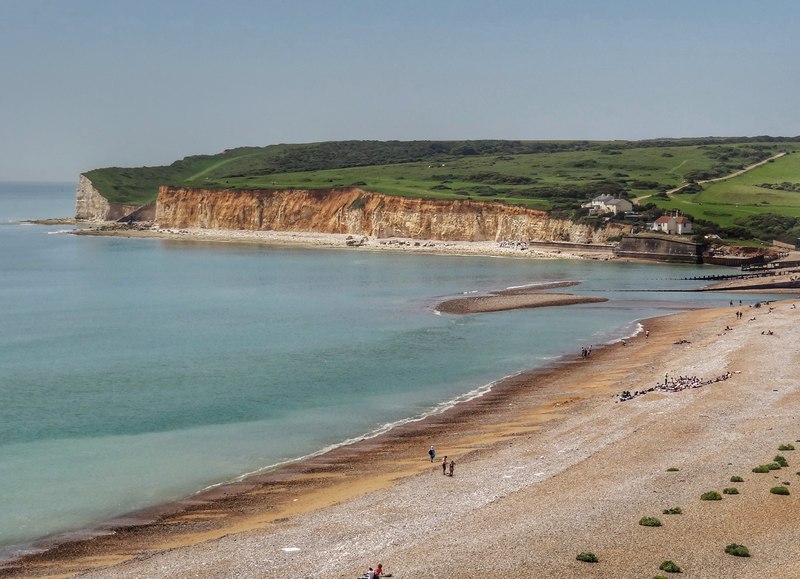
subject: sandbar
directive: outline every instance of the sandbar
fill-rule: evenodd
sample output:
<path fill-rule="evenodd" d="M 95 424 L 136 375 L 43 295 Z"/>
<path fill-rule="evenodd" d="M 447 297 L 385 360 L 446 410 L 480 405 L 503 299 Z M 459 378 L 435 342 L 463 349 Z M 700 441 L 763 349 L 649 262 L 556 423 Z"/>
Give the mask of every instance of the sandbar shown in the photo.
<path fill-rule="evenodd" d="M 450 314 L 468 314 L 504 311 L 522 308 L 532 308 L 600 302 L 608 301 L 606 298 L 559 293 L 549 293 L 547 290 L 557 287 L 567 287 L 580 282 L 556 282 L 554 283 L 496 291 L 485 295 L 463 296 L 442 301 L 436 307 L 437 311 Z"/>

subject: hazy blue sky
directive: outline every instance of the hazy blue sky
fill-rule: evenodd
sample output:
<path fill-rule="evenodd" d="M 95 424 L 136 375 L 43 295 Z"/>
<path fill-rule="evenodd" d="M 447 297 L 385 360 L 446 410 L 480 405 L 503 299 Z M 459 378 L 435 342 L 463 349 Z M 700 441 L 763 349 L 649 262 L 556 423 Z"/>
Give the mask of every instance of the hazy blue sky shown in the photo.
<path fill-rule="evenodd" d="M 213 153 L 235 146 L 348 139 L 636 139 L 675 136 L 799 135 L 800 127 L 800 3 L 796 0 L 663 0 L 441 1 L 261 0 L 0 0 L 0 180 L 75 180 L 79 172 L 109 165 L 130 166 L 166 164 L 190 154 Z"/>

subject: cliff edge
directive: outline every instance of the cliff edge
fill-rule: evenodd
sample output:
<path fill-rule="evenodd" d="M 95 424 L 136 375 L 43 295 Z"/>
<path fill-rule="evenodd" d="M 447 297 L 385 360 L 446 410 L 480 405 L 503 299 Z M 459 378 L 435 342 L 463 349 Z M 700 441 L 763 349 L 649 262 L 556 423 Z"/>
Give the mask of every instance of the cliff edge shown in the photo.
<path fill-rule="evenodd" d="M 298 231 L 363 235 L 379 238 L 397 237 L 451 241 L 490 241 L 513 240 L 542 241 L 565 241 L 577 243 L 606 243 L 609 237 L 626 234 L 630 228 L 626 224 L 608 223 L 598 228 L 565 220 L 551 219 L 546 212 L 494 202 L 479 202 L 468 200 L 435 200 L 384 195 L 353 188 L 321 190 L 290 189 L 282 190 L 216 190 L 161 186 L 156 204 L 156 219 L 160 228 L 191 228 L 262 231 Z"/>
<path fill-rule="evenodd" d="M 116 221 L 124 219 L 137 220 L 154 220 L 154 206 L 127 205 L 115 203 L 111 203 L 102 195 L 85 175 L 80 174 L 76 194 L 76 219 L 99 222 Z"/>

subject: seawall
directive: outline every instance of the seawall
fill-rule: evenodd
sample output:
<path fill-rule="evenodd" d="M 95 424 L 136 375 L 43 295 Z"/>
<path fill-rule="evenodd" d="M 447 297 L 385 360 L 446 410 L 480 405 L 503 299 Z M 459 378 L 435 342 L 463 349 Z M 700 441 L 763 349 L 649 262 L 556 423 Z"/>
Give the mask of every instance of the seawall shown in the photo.
<path fill-rule="evenodd" d="M 702 263 L 702 245 L 690 239 L 674 235 L 670 236 L 655 234 L 640 234 L 638 235 L 624 235 L 614 252 L 617 257 L 643 259 L 668 262 L 691 263 Z"/>

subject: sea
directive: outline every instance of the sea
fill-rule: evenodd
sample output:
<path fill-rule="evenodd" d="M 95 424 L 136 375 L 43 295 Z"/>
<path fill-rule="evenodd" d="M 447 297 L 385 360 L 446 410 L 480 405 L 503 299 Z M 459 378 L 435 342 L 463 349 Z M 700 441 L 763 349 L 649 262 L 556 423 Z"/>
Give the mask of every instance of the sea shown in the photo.
<path fill-rule="evenodd" d="M 25 220 L 74 216 L 75 183 L 5 183 L 0 189 L 0 559 L 29 552 L 40 539 L 85 531 L 135 510 L 184 498 L 202 489 L 276 467 L 437 412 L 484 392 L 500 379 L 637 333 L 642 319 L 697 307 L 728 305 L 731 295 L 674 292 L 699 286 L 702 282 L 682 279 L 718 271 L 708 266 L 424 255 L 370 251 L 69 235 L 67 226 L 30 224 Z M 581 282 L 565 291 L 609 298 L 608 302 L 460 316 L 438 314 L 434 306 L 445 298 L 557 281 Z M 743 296 L 747 304 L 760 297 Z"/>

